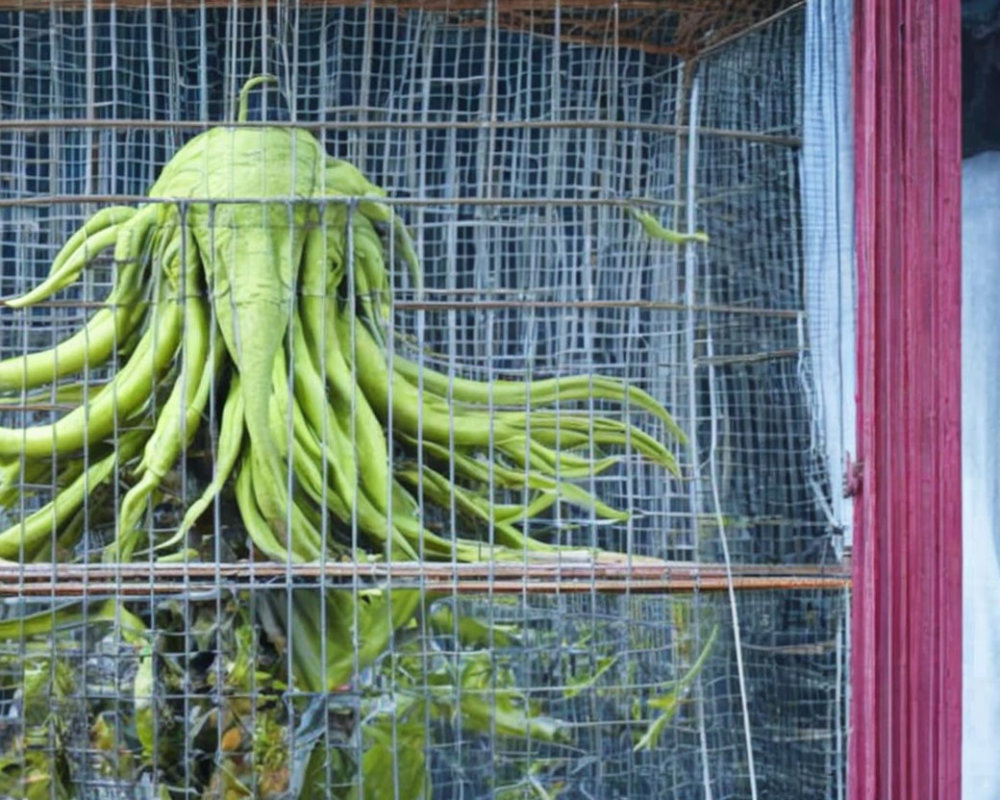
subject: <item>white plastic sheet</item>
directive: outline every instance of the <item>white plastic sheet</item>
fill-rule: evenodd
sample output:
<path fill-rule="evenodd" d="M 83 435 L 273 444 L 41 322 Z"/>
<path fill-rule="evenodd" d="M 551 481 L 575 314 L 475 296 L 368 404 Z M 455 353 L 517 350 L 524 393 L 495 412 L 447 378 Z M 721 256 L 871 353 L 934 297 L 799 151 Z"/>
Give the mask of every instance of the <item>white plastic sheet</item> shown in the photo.
<path fill-rule="evenodd" d="M 812 0 L 807 6 L 802 172 L 806 305 L 813 388 L 818 406 L 814 431 L 815 447 L 824 454 L 832 491 L 815 481 L 816 496 L 827 505 L 831 525 L 842 532 L 844 545 L 851 545 L 852 500 L 843 497 L 839 484 L 848 454 L 855 451 L 855 282 L 851 92 L 851 0 Z"/>

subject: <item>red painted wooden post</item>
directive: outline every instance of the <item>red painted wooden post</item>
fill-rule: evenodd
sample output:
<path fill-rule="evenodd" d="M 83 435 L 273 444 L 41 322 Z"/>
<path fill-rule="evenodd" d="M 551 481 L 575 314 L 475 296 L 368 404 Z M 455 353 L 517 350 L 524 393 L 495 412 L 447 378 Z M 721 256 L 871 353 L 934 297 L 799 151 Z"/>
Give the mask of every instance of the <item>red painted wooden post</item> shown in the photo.
<path fill-rule="evenodd" d="M 849 800 L 959 799 L 961 780 L 961 652 L 960 253 L 960 0 L 855 0 L 854 97 L 858 271 L 858 449 L 864 468 L 856 509 L 852 621 L 851 726 L 849 753 Z"/>

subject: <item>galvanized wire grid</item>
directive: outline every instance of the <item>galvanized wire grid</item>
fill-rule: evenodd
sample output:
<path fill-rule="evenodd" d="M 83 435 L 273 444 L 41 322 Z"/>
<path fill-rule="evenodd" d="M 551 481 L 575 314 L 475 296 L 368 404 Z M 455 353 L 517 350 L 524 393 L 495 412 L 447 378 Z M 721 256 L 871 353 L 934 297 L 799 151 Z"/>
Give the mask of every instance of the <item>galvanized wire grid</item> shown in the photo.
<path fill-rule="evenodd" d="M 394 352 L 456 376 L 486 380 L 596 372 L 640 385 L 671 409 L 696 446 L 677 450 L 685 478 L 676 481 L 634 454 L 583 484 L 632 518 L 612 525 L 568 505 L 543 521 L 560 543 L 625 554 L 602 562 L 527 560 L 518 566 L 331 564 L 312 568 L 234 561 L 241 524 L 230 502 L 219 501 L 202 535 L 216 560 L 169 565 L 99 565 L 121 484 L 87 509 L 85 542 L 60 565 L 0 564 L 3 586 L 43 611 L 82 595 L 83 607 L 50 638 L 14 631 L 0 654 L 4 712 L 0 738 L 0 795 L 101 797 L 228 797 L 238 783 L 254 796 L 414 796 L 413 776 L 423 763 L 437 797 L 839 797 L 843 795 L 845 570 L 833 556 L 833 532 L 808 481 L 826 477 L 823 492 L 835 491 L 810 438 L 813 411 L 803 304 L 797 141 L 801 131 L 802 12 L 759 15 L 694 62 L 628 45 L 626 18 L 581 4 L 534 10 L 512 31 L 501 7 L 390 10 L 286 4 L 218 8 L 207 2 L 192 10 L 126 8 L 0 12 L 0 237 L 3 296 L 22 292 L 44 275 L 59 246 L 90 213 L 118 198 L 135 204 L 194 128 L 232 119 L 234 93 L 247 76 L 270 70 L 285 92 L 256 94 L 258 117 L 315 126 L 329 152 L 350 160 L 387 191 L 416 237 L 427 286 L 415 293 L 400 274 L 394 300 Z M 442 598 L 335 692 L 317 695 L 286 685 L 295 639 L 282 637 L 283 615 L 305 596 L 344 596 L 361 609 L 365 590 L 383 586 L 439 589 Z M 45 348 L 80 327 L 110 285 L 111 260 L 54 302 L 0 316 L 3 356 Z M 167 531 L 210 474 L 211 440 L 200 457 L 184 460 L 149 524 Z M 637 197 L 667 226 L 708 230 L 710 245 L 683 249 L 649 240 L 622 206 Z M 583 45 L 558 34 L 589 19 L 605 25 L 601 39 Z M 45 401 L 3 415 L 8 426 L 52 418 Z M 431 529 L 464 533 L 467 521 L 426 506 Z M 458 613 L 494 626 L 473 643 L 458 630 Z M 150 630 L 136 643 L 121 616 L 138 614 Z M 643 431 L 667 439 L 657 420 L 634 413 Z M 563 736 L 548 742 L 538 734 L 558 722 Z"/>

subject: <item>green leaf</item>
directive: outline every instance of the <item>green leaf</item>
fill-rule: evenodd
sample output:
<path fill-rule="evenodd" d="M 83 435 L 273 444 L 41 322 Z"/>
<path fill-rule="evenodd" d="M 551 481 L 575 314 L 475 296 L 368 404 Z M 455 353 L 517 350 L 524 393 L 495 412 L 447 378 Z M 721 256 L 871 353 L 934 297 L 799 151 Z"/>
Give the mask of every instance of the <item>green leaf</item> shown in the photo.
<path fill-rule="evenodd" d="M 497 734 L 519 738 L 531 738 L 546 741 L 554 741 L 561 737 L 565 726 L 560 720 L 545 716 L 531 714 L 527 709 L 515 703 L 510 694 L 484 693 L 486 697 L 476 694 L 461 694 L 459 706 L 463 727 L 485 734 L 490 734 L 495 730 Z"/>
<path fill-rule="evenodd" d="M 391 716 L 381 716 L 378 721 L 364 726 L 362 731 L 363 739 L 373 741 L 366 748 L 361 764 L 361 796 L 356 785 L 352 791 L 351 798 L 362 797 L 366 800 L 397 800 L 396 787 L 405 787 L 406 797 L 420 800 L 427 796 L 428 787 L 425 754 L 426 734 L 423 722 L 401 723 L 397 721 L 394 730 Z"/>
<path fill-rule="evenodd" d="M 516 626 L 485 623 L 470 616 L 458 615 L 457 620 L 453 608 L 448 604 L 440 604 L 431 613 L 428 618 L 432 628 L 439 634 L 456 635 L 461 644 L 467 647 L 489 648 L 496 647 L 508 647 L 517 643 Z"/>
<path fill-rule="evenodd" d="M 674 687 L 672 691 L 660 696 L 654 697 L 647 701 L 647 706 L 658 709 L 662 712 L 651 722 L 646 731 L 634 748 L 635 752 L 645 749 L 651 749 L 655 747 L 663 730 L 676 714 L 685 695 L 704 665 L 718 634 L 719 626 L 715 625 L 697 660 L 681 678 L 673 683 Z"/>
<path fill-rule="evenodd" d="M 566 698 L 571 698 L 576 696 L 584 690 L 594 685 L 600 677 L 612 667 L 617 662 L 617 656 L 612 656 L 601 659 L 598 663 L 598 668 L 592 675 L 579 678 L 574 677 L 570 680 L 570 684 L 563 693 Z"/>

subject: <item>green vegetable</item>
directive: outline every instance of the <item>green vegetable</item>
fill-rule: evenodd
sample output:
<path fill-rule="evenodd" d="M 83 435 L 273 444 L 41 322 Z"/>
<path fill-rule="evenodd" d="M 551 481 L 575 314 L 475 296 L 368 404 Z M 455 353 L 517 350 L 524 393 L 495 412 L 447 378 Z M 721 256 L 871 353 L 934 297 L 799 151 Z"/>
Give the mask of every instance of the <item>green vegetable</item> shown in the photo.
<path fill-rule="evenodd" d="M 102 209 L 68 239 L 43 282 L 5 305 L 24 309 L 67 288 L 110 249 L 118 268 L 106 304 L 80 330 L 52 348 L 0 361 L 0 410 L 16 411 L 21 404 L 55 402 L 69 406 L 53 423 L 0 428 L 0 504 L 13 511 L 28 494 L 24 482 L 56 483 L 42 505 L 0 534 L 0 557 L 12 559 L 70 558 L 90 509 L 102 498 L 116 503 L 113 539 L 102 552 L 107 561 L 155 558 L 177 562 L 214 552 L 294 564 L 335 559 L 431 559 L 459 562 L 563 555 L 559 547 L 535 538 L 529 525 L 560 503 L 576 505 L 612 525 L 629 517 L 577 483 L 601 474 L 629 452 L 661 466 L 667 479 L 681 476 L 687 439 L 668 410 L 642 389 L 599 374 L 485 383 L 433 371 L 386 349 L 396 266 L 420 286 L 420 265 L 413 240 L 381 190 L 347 162 L 330 157 L 309 130 L 264 124 L 215 127 L 191 139 L 168 161 L 140 207 Z M 254 610 L 279 660 L 258 678 L 274 692 L 330 693 L 359 680 L 359 669 L 407 669 L 403 654 L 394 668 L 386 660 L 403 653 L 431 599 L 414 587 L 326 590 L 296 585 L 287 599 L 268 592 Z M 481 657 L 468 656 L 409 687 L 399 675 L 397 739 L 413 749 L 398 765 L 417 793 L 431 788 L 424 756 L 425 714 L 475 730 L 555 742 L 565 734 L 562 724 L 540 712 Z M 275 743 L 284 722 L 269 708 L 230 708 L 214 727 L 203 720 L 193 752 L 223 753 L 244 748 L 240 718 L 253 718 L 254 749 L 214 763 L 205 793 L 245 793 L 265 785 L 278 794 L 288 789 L 287 750 Z M 147 642 L 133 682 L 130 723 L 143 765 L 167 761 L 172 745 L 161 735 L 161 695 L 185 668 Z M 367 746 L 357 762 L 341 755 L 336 763 L 362 779 L 358 797 L 379 797 L 390 752 L 383 712 L 376 710 L 353 730 Z M 511 643 L 522 631 L 491 627 L 453 616 L 459 638 Z M 210 476 L 186 498 L 179 475 L 206 452 L 213 455 Z M 0 624 L 0 639 L 50 633 L 40 619 L 28 617 Z M 240 536 L 197 524 L 214 504 L 240 521 Z M 633 211 L 649 235 L 670 241 L 701 241 L 700 234 L 678 238 L 643 212 Z M 460 530 L 435 528 L 431 507 L 459 512 Z M 248 91 L 271 77 L 248 80 L 240 95 L 238 122 L 245 122 Z M 177 515 L 168 529 L 150 514 L 162 502 Z M 115 602 L 111 607 L 136 640 L 131 612 Z M 246 669 L 225 671 L 247 696 Z M 668 442 L 632 422 L 631 413 L 665 433 Z M 305 775 L 319 775 L 324 758 L 312 754 Z"/>
<path fill-rule="evenodd" d="M 697 232 L 690 234 L 685 234 L 662 226 L 654 216 L 647 212 L 642 211 L 634 207 L 628 207 L 630 214 L 639 221 L 647 235 L 667 242 L 671 244 L 706 243 L 710 240 L 705 232 Z"/>

